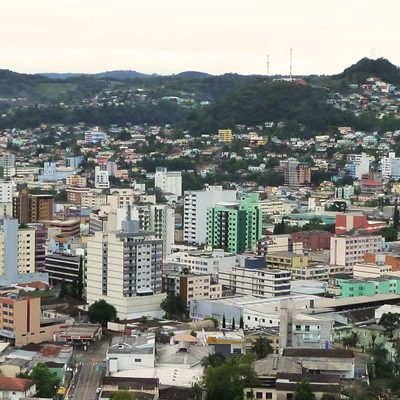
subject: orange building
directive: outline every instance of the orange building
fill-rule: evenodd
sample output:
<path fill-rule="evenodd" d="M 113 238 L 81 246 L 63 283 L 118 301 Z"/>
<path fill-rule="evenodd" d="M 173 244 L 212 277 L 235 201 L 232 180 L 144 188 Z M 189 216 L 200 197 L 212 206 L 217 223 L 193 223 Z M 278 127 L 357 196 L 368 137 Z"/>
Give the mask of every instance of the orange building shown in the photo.
<path fill-rule="evenodd" d="M 13 295 L 5 297 L 0 297 L 0 337 L 4 340 L 12 343 L 16 346 L 21 346 L 30 343 L 38 343 L 46 341 L 52 341 L 54 333 L 60 330 L 61 323 L 56 323 L 52 320 L 48 321 L 41 319 L 41 298 L 24 298 Z"/>
<path fill-rule="evenodd" d="M 379 263 L 388 265 L 392 266 L 392 272 L 396 272 L 400 270 L 400 255 L 399 255 L 395 253 L 387 252 L 383 252 L 385 253 L 366 253 L 364 256 L 364 261 L 367 263 Z"/>
<path fill-rule="evenodd" d="M 17 219 L 20 224 L 35 223 L 45 220 L 53 219 L 54 196 L 46 194 L 34 195 L 36 194 L 30 194 L 26 192 L 20 192 L 18 196 L 13 198 L 13 217 Z"/>

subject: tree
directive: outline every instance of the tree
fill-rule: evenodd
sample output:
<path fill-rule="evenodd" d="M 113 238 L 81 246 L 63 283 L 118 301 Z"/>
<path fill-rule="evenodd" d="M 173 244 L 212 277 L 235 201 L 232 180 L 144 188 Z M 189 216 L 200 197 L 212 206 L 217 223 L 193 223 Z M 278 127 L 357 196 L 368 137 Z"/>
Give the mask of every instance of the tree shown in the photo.
<path fill-rule="evenodd" d="M 243 389 L 255 387 L 258 382 L 257 376 L 252 365 L 253 358 L 247 356 L 233 357 L 228 358 L 223 364 L 214 367 L 209 365 L 204 371 L 203 384 L 207 392 L 207 400 L 239 400 L 243 399 Z"/>
<path fill-rule="evenodd" d="M 225 313 L 223 316 L 222 324 L 222 328 L 225 329 L 226 329 L 226 322 Z"/>
<path fill-rule="evenodd" d="M 297 383 L 296 386 L 294 394 L 294 400 L 313 400 L 315 399 L 315 395 L 313 393 L 311 389 L 310 381 L 307 379 L 303 379 L 303 380 Z"/>
<path fill-rule="evenodd" d="M 134 396 L 134 394 L 126 390 L 120 390 L 118 391 L 113 393 L 111 399 L 114 400 L 136 400 L 136 396 Z"/>
<path fill-rule="evenodd" d="M 378 324 L 382 326 L 386 329 L 386 333 L 390 339 L 393 339 L 394 334 L 395 330 L 399 329 L 400 327 L 400 314 L 394 313 L 388 312 L 390 313 L 384 313 L 381 318 Z"/>
<path fill-rule="evenodd" d="M 217 353 L 213 353 L 215 354 L 210 354 L 209 356 L 205 357 L 201 360 L 201 364 L 203 368 L 214 367 L 214 368 L 220 366 L 224 364 L 225 360 L 225 358 L 223 354 Z"/>
<path fill-rule="evenodd" d="M 160 307 L 161 305 L 161 309 L 165 312 L 167 318 L 179 319 L 181 317 L 187 312 L 187 307 L 183 299 L 178 295 L 176 296 L 169 296 L 162 301 Z"/>
<path fill-rule="evenodd" d="M 50 370 L 46 365 L 42 363 L 37 363 L 32 369 L 29 374 L 19 374 L 18 377 L 32 379 L 36 384 L 37 393 L 35 394 L 39 397 L 48 398 L 53 398 L 55 395 L 58 387 L 60 383 L 60 379 L 54 374 Z"/>
<path fill-rule="evenodd" d="M 69 295 L 73 298 L 78 298 L 78 293 L 77 282 L 74 278 L 70 287 Z"/>
<path fill-rule="evenodd" d="M 397 241 L 399 232 L 394 226 L 382 227 L 378 232 L 378 234 L 383 236 L 384 237 L 386 242 L 388 242 Z"/>
<path fill-rule="evenodd" d="M 266 336 L 262 336 L 258 337 L 253 346 L 253 350 L 256 354 L 258 359 L 264 358 L 269 354 L 272 352 L 272 347 L 270 342 Z"/>
<path fill-rule="evenodd" d="M 68 294 L 68 289 L 65 280 L 63 279 L 61 283 L 60 291 L 59 292 L 58 298 L 61 299 L 65 298 Z"/>
<path fill-rule="evenodd" d="M 235 324 L 235 317 L 234 319 L 233 317 L 232 322 L 231 330 L 235 330 L 236 329 Z"/>
<path fill-rule="evenodd" d="M 104 300 L 100 300 L 95 302 L 90 306 L 88 311 L 90 322 L 95 323 L 100 323 L 104 326 L 106 326 L 108 322 L 115 320 L 117 313 L 115 308 L 113 305 L 109 304 Z"/>
<path fill-rule="evenodd" d="M 243 316 L 240 317 L 239 328 L 242 329 L 244 328 L 244 323 Z"/>

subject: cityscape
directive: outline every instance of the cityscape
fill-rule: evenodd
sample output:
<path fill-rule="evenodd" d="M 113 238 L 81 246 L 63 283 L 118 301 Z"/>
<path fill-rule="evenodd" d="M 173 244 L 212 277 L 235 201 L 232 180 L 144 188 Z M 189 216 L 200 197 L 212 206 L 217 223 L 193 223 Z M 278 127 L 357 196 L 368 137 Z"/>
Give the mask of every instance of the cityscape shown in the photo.
<path fill-rule="evenodd" d="M 88 25 L 76 27 L 83 43 L 65 42 L 64 31 L 56 31 L 54 25 L 61 15 L 38 0 L 38 9 L 5 7 L 5 14 L 21 13 L 18 33 L 2 49 L 0 68 L 0 400 L 393 400 L 400 399 L 400 75 L 388 32 L 355 21 L 349 32 L 349 48 L 333 47 L 335 73 L 310 42 L 306 51 L 302 35 L 321 35 L 321 41 L 337 44 L 339 40 L 329 28 L 343 4 L 338 5 L 324 29 L 314 22 L 326 11 L 317 9 L 314 16 L 296 8 L 308 26 L 279 57 L 278 51 L 289 39 L 281 34 L 281 44 L 269 41 L 270 49 L 253 50 L 260 31 L 269 27 L 242 25 L 229 37 L 221 6 L 205 0 L 204 9 L 185 8 L 176 0 L 151 11 L 144 5 L 126 5 L 126 14 L 137 6 L 136 25 L 123 25 L 129 15 L 114 16 L 121 2 L 100 1 L 97 9 L 82 4 L 81 15 L 75 3 L 68 8 L 63 0 L 58 7 L 67 19 L 85 18 Z M 365 37 L 346 66 L 356 32 L 379 39 L 389 56 L 364 52 L 374 44 Z M 259 0 L 250 0 L 242 12 L 258 21 L 257 10 L 266 10 Z M 148 57 L 128 58 L 116 69 L 117 53 L 145 50 Z M 130 44 L 122 37 L 141 28 L 150 32 Z M 40 33 L 43 43 L 27 57 L 21 56 Z M 43 19 L 43 32 L 33 27 L 31 19 L 43 10 Z M 279 21 L 294 32 L 297 23 L 282 18 L 269 23 L 275 29 Z M 216 9 L 200 35 L 204 12 Z M 153 49 L 153 30 L 158 32 L 159 53 Z M 94 32 L 90 46 L 86 41 L 95 24 L 104 35 Z M 232 22 L 239 20 L 237 4 L 230 10 Z M 182 26 L 190 40 L 190 51 L 183 41 Z M 180 20 L 173 12 L 182 7 L 182 16 L 194 18 Z M 234 64 L 233 46 L 239 55 L 248 54 Z M 160 16 L 172 26 L 156 26 Z M 109 60 L 105 62 L 93 49 L 100 49 Z M 271 4 L 271 16 L 283 7 Z M 107 41 L 118 37 L 114 50 Z M 76 58 L 66 55 L 73 48 Z M 172 60 L 162 62 L 162 53 Z M 254 34 L 254 42 L 244 42 Z"/>

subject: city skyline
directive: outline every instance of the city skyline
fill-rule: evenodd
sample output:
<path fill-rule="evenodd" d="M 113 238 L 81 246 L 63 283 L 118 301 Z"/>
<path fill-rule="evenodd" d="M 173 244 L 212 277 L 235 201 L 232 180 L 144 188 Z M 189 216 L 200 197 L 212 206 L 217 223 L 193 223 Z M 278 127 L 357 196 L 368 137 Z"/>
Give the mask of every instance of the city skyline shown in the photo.
<path fill-rule="evenodd" d="M 172 0 L 167 3 L 155 0 L 145 2 L 117 0 L 112 2 L 105 0 L 96 1 L 88 0 L 81 4 L 76 0 L 52 2 L 48 0 L 39 0 L 33 3 L 25 0 L 4 3 L 0 19 L 0 67 L 26 73 L 65 72 L 93 73 L 111 70 L 135 70 L 140 72 L 166 75 L 188 70 L 194 70 L 217 74 L 232 72 L 244 74 L 267 74 L 267 53 L 270 60 L 269 74 L 289 75 L 289 49 L 293 47 L 293 74 L 298 75 L 340 73 L 343 69 L 364 57 L 385 57 L 395 64 L 400 64 L 400 57 L 396 49 L 396 10 L 400 10 L 400 5 L 393 0 L 382 0 L 381 9 L 390 10 L 385 16 L 385 24 L 377 23 L 382 18 L 371 1 L 364 1 L 362 9 L 358 2 L 339 0 L 330 8 L 315 0 L 307 0 L 301 3 L 290 0 L 280 1 L 250 0 L 246 2 L 221 0 L 216 4 L 206 0 L 199 4 L 177 0 Z"/>

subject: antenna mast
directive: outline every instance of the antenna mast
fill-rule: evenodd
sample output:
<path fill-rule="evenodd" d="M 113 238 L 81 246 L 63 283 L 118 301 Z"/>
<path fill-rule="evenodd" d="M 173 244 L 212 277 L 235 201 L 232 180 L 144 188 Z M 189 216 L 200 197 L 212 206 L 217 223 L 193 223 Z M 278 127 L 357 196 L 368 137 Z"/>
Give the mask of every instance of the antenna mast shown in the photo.
<path fill-rule="evenodd" d="M 269 54 L 267 54 L 267 76 L 269 76 L 270 61 Z"/>
<path fill-rule="evenodd" d="M 292 55 L 293 51 L 291 47 L 290 49 L 290 80 L 292 80 Z"/>

